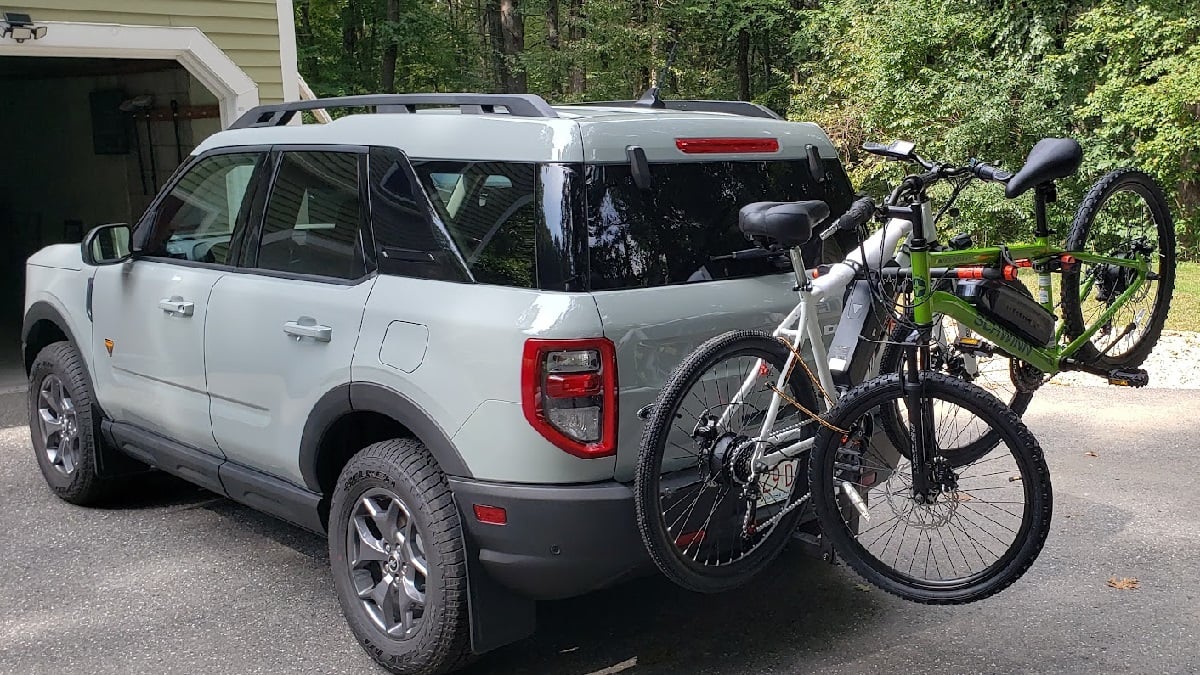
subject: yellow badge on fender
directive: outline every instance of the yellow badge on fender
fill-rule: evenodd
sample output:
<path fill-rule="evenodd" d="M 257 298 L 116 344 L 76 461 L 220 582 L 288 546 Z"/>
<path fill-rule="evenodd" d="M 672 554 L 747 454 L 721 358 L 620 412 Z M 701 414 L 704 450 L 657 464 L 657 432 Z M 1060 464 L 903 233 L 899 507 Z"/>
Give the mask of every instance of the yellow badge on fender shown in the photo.
<path fill-rule="evenodd" d="M 114 346 L 114 342 L 110 339 L 105 339 L 104 342 L 106 349 L 110 357 L 113 351 Z"/>

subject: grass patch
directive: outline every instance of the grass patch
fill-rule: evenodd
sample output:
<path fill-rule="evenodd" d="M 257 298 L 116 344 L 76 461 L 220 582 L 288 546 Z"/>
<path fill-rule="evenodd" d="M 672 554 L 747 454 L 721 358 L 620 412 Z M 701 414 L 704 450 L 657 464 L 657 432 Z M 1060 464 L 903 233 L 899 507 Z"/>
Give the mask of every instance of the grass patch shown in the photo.
<path fill-rule="evenodd" d="M 1193 331 L 1200 332 L 1200 263 L 1192 262 L 1179 262 L 1176 269 L 1176 281 L 1170 309 L 1165 327 L 1168 330 Z"/>

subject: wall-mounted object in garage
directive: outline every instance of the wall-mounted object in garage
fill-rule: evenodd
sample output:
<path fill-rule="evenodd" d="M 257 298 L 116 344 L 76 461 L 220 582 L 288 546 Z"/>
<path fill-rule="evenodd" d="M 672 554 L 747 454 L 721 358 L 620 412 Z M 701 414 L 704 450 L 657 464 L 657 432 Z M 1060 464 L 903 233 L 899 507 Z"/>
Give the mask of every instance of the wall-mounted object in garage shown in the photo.
<path fill-rule="evenodd" d="M 127 116 L 120 111 L 120 105 L 125 99 L 125 92 L 116 89 L 94 91 L 90 93 L 89 98 L 94 152 L 98 155 L 124 155 L 130 152 Z"/>

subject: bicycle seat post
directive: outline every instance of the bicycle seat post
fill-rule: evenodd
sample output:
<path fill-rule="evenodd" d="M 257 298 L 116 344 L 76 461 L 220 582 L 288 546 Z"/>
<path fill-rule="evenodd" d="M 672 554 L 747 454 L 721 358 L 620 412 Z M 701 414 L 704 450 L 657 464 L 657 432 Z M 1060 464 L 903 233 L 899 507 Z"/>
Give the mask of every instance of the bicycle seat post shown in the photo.
<path fill-rule="evenodd" d="M 803 258 L 801 247 L 794 247 L 789 249 L 789 256 L 795 273 L 797 284 L 797 291 L 804 292 L 810 291 L 811 282 L 806 272 L 805 262 Z"/>
<path fill-rule="evenodd" d="M 1057 200 L 1057 191 L 1053 182 L 1047 182 L 1036 187 L 1035 192 L 1035 215 L 1036 225 L 1035 236 L 1039 238 L 1049 237 L 1049 232 L 1048 221 L 1046 211 L 1046 205 Z"/>

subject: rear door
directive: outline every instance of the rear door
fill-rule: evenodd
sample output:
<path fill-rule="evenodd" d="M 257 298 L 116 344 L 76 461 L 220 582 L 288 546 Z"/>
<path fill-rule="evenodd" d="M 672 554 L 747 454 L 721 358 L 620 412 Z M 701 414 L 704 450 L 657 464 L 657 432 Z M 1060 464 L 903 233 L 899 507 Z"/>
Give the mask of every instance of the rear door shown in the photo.
<path fill-rule="evenodd" d="M 702 342 L 723 332 L 738 329 L 773 330 L 797 303 L 794 274 L 786 257 L 727 261 L 720 257 L 752 246 L 736 228 L 739 208 L 755 201 L 780 201 L 826 198 L 834 209 L 842 209 L 850 196 L 819 191 L 802 160 L 651 163 L 652 184 L 645 190 L 634 187 L 627 164 L 588 166 L 586 182 L 590 280 L 606 336 L 616 344 L 621 399 L 616 479 L 631 480 L 643 425 L 636 412 L 653 401 L 673 368 Z M 823 322 L 834 325 L 842 307 L 834 300 L 817 308 Z M 820 250 L 808 249 L 809 256 L 816 257 Z"/>
<path fill-rule="evenodd" d="M 229 460 L 302 485 L 303 479 L 299 469 L 298 451 L 305 423 L 316 402 L 328 391 L 350 381 L 350 369 L 366 303 L 375 282 L 374 266 L 364 242 L 367 198 L 363 190 L 367 151 L 362 148 L 308 148 L 275 150 L 274 179 L 255 220 L 258 227 L 249 240 L 242 269 L 218 279 L 210 298 L 204 350 L 214 437 Z"/>

